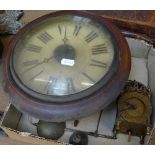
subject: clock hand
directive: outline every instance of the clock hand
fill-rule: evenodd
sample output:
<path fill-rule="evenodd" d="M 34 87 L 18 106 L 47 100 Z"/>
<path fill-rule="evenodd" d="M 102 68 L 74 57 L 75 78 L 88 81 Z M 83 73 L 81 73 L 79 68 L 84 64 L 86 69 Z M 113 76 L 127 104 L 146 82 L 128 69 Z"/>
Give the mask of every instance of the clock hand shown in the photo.
<path fill-rule="evenodd" d="M 127 105 L 127 107 L 121 110 L 120 111 L 120 112 L 125 111 L 130 109 L 134 109 L 133 110 L 137 108 L 133 105 L 127 102 L 125 102 Z"/>
<path fill-rule="evenodd" d="M 64 38 L 62 39 L 64 43 L 65 45 L 68 40 L 67 36 L 66 35 L 66 25 L 65 27 L 65 31 Z"/>
<path fill-rule="evenodd" d="M 50 60 L 55 57 L 52 56 L 48 58 L 44 58 L 44 60 L 38 63 L 31 67 L 27 69 L 22 73 L 24 73 L 40 65 L 44 63 L 48 63 L 49 61 Z"/>

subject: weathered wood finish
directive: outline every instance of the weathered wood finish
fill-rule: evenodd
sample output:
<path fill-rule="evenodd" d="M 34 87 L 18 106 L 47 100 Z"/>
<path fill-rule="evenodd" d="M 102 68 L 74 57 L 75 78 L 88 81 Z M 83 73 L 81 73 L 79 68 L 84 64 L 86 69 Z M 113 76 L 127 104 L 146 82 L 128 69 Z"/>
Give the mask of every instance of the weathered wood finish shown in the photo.
<path fill-rule="evenodd" d="M 137 33 L 145 35 L 155 41 L 155 11 L 147 10 L 142 10 L 136 11 L 138 10 L 122 11 L 118 10 L 114 11 L 108 10 L 110 11 L 97 10 L 93 10 L 95 11 L 89 11 L 99 15 L 100 15 L 106 19 L 113 23 L 117 26 L 122 30 L 129 31 L 136 33 Z"/>

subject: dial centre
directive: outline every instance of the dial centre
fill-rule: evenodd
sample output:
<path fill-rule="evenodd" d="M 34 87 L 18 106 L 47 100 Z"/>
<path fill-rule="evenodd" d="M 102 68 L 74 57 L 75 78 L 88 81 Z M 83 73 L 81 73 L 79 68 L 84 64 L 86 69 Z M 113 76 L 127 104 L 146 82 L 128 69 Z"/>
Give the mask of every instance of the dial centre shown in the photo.
<path fill-rule="evenodd" d="M 70 66 L 74 66 L 75 62 L 76 52 L 74 47 L 70 45 L 66 44 L 62 45 L 61 45 L 57 47 L 54 51 L 54 56 L 57 61 L 62 65 Z"/>

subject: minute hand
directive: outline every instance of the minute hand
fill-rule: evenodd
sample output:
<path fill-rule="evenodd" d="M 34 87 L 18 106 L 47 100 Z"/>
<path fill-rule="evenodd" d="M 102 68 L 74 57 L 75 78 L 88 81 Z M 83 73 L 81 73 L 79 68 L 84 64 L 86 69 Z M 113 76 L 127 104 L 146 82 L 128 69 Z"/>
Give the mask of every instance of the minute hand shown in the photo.
<path fill-rule="evenodd" d="M 67 35 L 66 37 L 66 33 L 67 29 L 66 31 L 67 28 L 65 26 L 65 31 L 64 38 L 62 39 L 65 45 L 68 40 Z"/>
<path fill-rule="evenodd" d="M 44 58 L 44 60 L 38 63 L 31 67 L 27 69 L 22 73 L 24 73 L 40 65 L 44 63 L 48 63 L 50 59 L 54 58 L 53 57 L 52 55 L 50 58 Z"/>

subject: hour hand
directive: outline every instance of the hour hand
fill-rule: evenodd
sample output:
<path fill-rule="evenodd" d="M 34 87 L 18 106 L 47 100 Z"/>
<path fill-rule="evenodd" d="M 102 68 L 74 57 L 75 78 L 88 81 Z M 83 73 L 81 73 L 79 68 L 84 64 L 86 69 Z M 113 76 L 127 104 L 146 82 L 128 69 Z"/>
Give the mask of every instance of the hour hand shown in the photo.
<path fill-rule="evenodd" d="M 23 73 L 25 73 L 30 70 L 31 70 L 36 67 L 45 63 L 48 63 L 52 58 L 53 60 L 53 56 L 52 56 L 48 58 L 44 58 L 44 60 L 40 62 L 39 62 L 31 67 L 26 69 Z"/>
<path fill-rule="evenodd" d="M 48 63 L 51 59 L 55 58 L 52 56 L 48 58 L 44 58 L 44 60 L 40 63 Z"/>
<path fill-rule="evenodd" d="M 124 111 L 132 109 L 133 110 L 137 108 L 133 105 L 127 102 L 125 102 L 127 106 L 126 107 L 126 108 L 120 110 L 121 112 Z"/>

